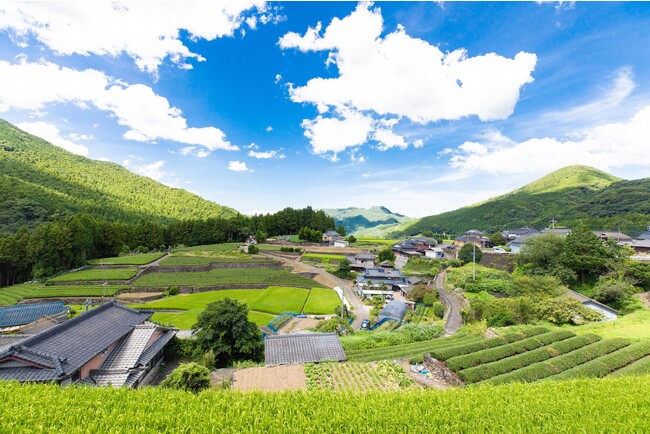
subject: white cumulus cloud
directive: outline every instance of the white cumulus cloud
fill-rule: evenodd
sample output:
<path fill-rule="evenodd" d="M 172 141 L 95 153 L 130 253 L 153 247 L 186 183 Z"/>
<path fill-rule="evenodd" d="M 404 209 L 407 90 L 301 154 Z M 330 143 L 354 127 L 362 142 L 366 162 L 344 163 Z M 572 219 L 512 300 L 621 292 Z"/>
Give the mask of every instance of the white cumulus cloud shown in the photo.
<path fill-rule="evenodd" d="M 275 150 L 258 152 L 256 151 L 250 150 L 248 154 L 248 156 L 258 159 L 274 159 L 272 158 L 284 159 L 285 155 Z"/>
<path fill-rule="evenodd" d="M 54 125 L 40 121 L 37 122 L 24 122 L 16 124 L 17 127 L 31 134 L 39 137 L 49 142 L 54 145 L 62 148 L 72 153 L 84 156 L 89 156 L 89 149 L 85 146 L 75 143 L 72 141 L 61 136 L 58 128 Z"/>
<path fill-rule="evenodd" d="M 581 164 L 592 166 L 606 171 L 627 166 L 650 169 L 648 137 L 650 137 L 650 105 L 637 112 L 628 122 L 604 124 L 580 133 L 573 134 L 571 139 L 561 139 L 553 137 L 534 138 L 521 142 L 514 142 L 503 135 L 500 141 L 495 140 L 496 135 L 483 143 L 477 142 L 466 142 L 454 149 L 445 150 L 445 154 L 452 154 L 450 164 L 452 168 L 496 174 L 500 173 L 511 174 L 526 173 L 543 174 L 568 165 Z"/>
<path fill-rule="evenodd" d="M 230 1 L 222 0 L 210 2 L 103 2 L 90 1 L 82 2 L 6 2 L 0 8 L 0 30 L 8 31 L 18 44 L 26 46 L 32 37 L 48 47 L 58 55 L 106 55 L 117 57 L 124 53 L 132 58 L 140 69 L 155 74 L 163 61 L 167 59 L 185 69 L 192 68 L 186 59 L 205 60 L 200 54 L 192 52 L 181 38 L 181 31 L 186 31 L 191 40 L 205 39 L 209 41 L 226 36 L 232 36 L 245 20 L 252 30 L 257 23 L 251 10 L 255 9 L 259 12 L 265 11 L 265 0 L 244 0 Z"/>
<path fill-rule="evenodd" d="M 71 103 L 82 109 L 94 108 L 109 112 L 120 125 L 127 127 L 124 138 L 144 142 L 153 142 L 159 139 L 169 140 L 188 145 L 201 146 L 209 151 L 220 150 L 238 150 L 237 146 L 232 145 L 221 130 L 215 127 L 205 127 L 201 128 L 189 127 L 180 109 L 170 105 L 167 99 L 155 93 L 150 87 L 139 84 L 130 85 L 112 78 L 97 70 L 87 69 L 82 71 L 60 66 L 49 62 L 30 63 L 23 60 L 18 63 L 0 62 L 0 113 L 12 110 L 23 110 L 36 111 L 44 109 L 49 105 Z"/>
<path fill-rule="evenodd" d="M 230 161 L 228 164 L 228 170 L 234 171 L 237 172 L 253 172 L 253 169 L 249 169 L 246 164 L 245 162 L 237 161 Z"/>
<path fill-rule="evenodd" d="M 380 9 L 368 3 L 360 3 L 354 12 L 342 19 L 334 18 L 324 31 L 320 23 L 301 34 L 291 32 L 284 35 L 278 43 L 284 49 L 294 48 L 303 51 L 328 51 L 327 65 L 337 65 L 338 78 L 312 78 L 303 86 L 289 86 L 290 98 L 296 103 L 310 103 L 316 106 L 321 116 L 303 124 L 316 154 L 323 150 L 322 142 L 332 142 L 331 137 L 319 138 L 318 133 L 332 135 L 326 128 L 315 130 L 314 125 L 327 125 L 327 120 L 336 118 L 322 116 L 331 108 L 357 112 L 378 122 L 365 135 L 378 141 L 380 150 L 396 147 L 406 149 L 406 141 L 388 133 L 381 123 L 390 117 L 405 118 L 413 122 L 424 124 L 441 120 L 454 120 L 473 115 L 484 121 L 503 119 L 511 115 L 519 99 L 521 87 L 533 81 L 531 74 L 536 64 L 536 54 L 520 52 L 511 59 L 492 53 L 471 57 L 462 48 L 445 54 L 438 47 L 420 39 L 409 36 L 402 26 L 382 37 L 383 21 Z M 338 152 L 346 141 L 338 141 L 339 146 L 329 146 L 329 151 Z M 354 145 L 358 145 L 357 140 L 349 140 Z"/>

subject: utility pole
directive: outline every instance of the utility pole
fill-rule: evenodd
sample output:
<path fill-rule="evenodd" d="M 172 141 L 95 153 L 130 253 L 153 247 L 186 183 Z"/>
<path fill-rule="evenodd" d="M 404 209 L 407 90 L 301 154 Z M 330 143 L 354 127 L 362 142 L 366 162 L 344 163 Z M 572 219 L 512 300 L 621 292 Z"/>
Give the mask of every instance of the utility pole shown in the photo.
<path fill-rule="evenodd" d="M 475 282 L 476 278 L 476 256 L 475 252 L 476 246 L 477 245 L 473 244 L 473 279 Z"/>
<path fill-rule="evenodd" d="M 552 229 L 554 230 L 555 228 L 555 223 L 559 222 L 556 220 L 558 219 L 552 218 L 550 221 L 552 225 Z"/>

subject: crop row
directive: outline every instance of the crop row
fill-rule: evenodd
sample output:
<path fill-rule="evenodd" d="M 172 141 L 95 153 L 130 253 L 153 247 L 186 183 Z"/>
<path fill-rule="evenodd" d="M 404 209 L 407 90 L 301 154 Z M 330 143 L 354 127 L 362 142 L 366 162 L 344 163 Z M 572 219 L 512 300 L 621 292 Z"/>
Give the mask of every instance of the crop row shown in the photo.
<path fill-rule="evenodd" d="M 91 265 L 143 265 L 148 264 L 162 257 L 167 253 L 163 252 L 155 252 L 153 253 L 146 253 L 134 255 L 127 255 L 116 257 L 94 259 L 88 262 Z"/>
<path fill-rule="evenodd" d="M 353 362 L 339 363 L 305 364 L 308 390 L 326 389 L 331 390 L 354 390 L 358 391 L 383 390 L 406 388 L 412 385 L 413 381 L 408 377 L 401 366 L 385 361 L 377 363 L 365 363 Z"/>
<path fill-rule="evenodd" d="M 645 375 L 650 374 L 650 355 L 640 359 L 633 363 L 614 372 L 611 376 L 614 377 L 630 375 Z"/>
<path fill-rule="evenodd" d="M 477 342 L 462 344 L 448 348 L 432 351 L 432 356 L 439 360 L 446 360 L 450 358 L 475 352 L 485 349 L 507 344 L 540 334 L 548 332 L 548 329 L 541 327 L 531 327 L 516 333 L 508 333 L 498 337 L 487 339 L 483 339 Z"/>
<path fill-rule="evenodd" d="M 235 393 L 228 391 L 209 391 L 198 394 L 161 388 L 124 389 L 80 387 L 61 387 L 54 385 L 0 383 L 0 432 L 23 433 L 93 432 L 184 433 L 194 432 L 245 433 L 355 433 L 382 432 L 439 433 L 462 432 L 501 433 L 544 432 L 553 433 L 584 432 L 625 432 L 636 433 L 649 432 L 648 419 L 650 376 L 571 382 L 546 382 L 535 384 L 517 384 L 500 387 L 481 386 L 449 391 L 411 389 L 396 393 L 392 391 L 353 392 L 313 391 L 269 393 L 259 392 Z"/>
<path fill-rule="evenodd" d="M 320 283 L 308 278 L 292 273 L 285 269 L 267 268 L 247 268 L 245 269 L 216 269 L 206 272 L 153 273 L 145 275 L 135 281 L 133 286 L 148 287 L 193 286 L 205 286 L 231 284 L 261 284 L 306 287 L 323 287 Z"/>
<path fill-rule="evenodd" d="M 62 282 L 85 281 L 125 280 L 133 278 L 137 274 L 138 270 L 137 268 L 113 268 L 111 269 L 87 269 L 75 272 L 67 273 L 48 280 L 51 282 Z"/>
<path fill-rule="evenodd" d="M 650 342 L 646 341 L 632 344 L 619 350 L 570 369 L 547 379 L 552 380 L 561 380 L 577 378 L 594 377 L 603 377 L 614 371 L 650 354 Z"/>
<path fill-rule="evenodd" d="M 514 356 L 505 358 L 498 361 L 462 370 L 457 373 L 462 380 L 467 383 L 473 383 L 481 381 L 525 367 L 534 363 L 540 362 L 562 354 L 565 354 L 600 340 L 599 336 L 591 334 L 579 336 L 556 342 L 546 346 Z"/>
<path fill-rule="evenodd" d="M 540 334 L 518 341 L 488 349 L 482 350 L 468 354 L 454 357 L 447 359 L 446 364 L 451 370 L 456 371 L 495 361 L 536 349 L 554 342 L 570 338 L 576 335 L 568 330 L 556 330 L 549 332 Z"/>
<path fill-rule="evenodd" d="M 550 359 L 542 362 L 535 363 L 521 369 L 491 378 L 486 381 L 491 384 L 502 384 L 512 382 L 531 382 L 543 379 L 562 372 L 612 352 L 629 345 L 629 341 L 624 338 L 614 338 L 600 341 L 583 347 L 574 351 Z"/>
<path fill-rule="evenodd" d="M 444 338 L 393 346 L 368 349 L 366 350 L 346 351 L 347 360 L 363 361 L 386 360 L 420 357 L 424 354 L 433 350 L 445 348 L 457 345 L 460 341 L 469 343 L 481 340 L 481 338 L 471 336 L 467 336 L 460 339 L 454 338 Z"/>
<path fill-rule="evenodd" d="M 88 297 L 113 296 L 122 290 L 129 289 L 129 286 L 117 285 L 55 285 L 51 286 L 42 286 L 34 288 L 34 290 L 25 295 L 24 298 L 35 298 L 58 297 Z"/>

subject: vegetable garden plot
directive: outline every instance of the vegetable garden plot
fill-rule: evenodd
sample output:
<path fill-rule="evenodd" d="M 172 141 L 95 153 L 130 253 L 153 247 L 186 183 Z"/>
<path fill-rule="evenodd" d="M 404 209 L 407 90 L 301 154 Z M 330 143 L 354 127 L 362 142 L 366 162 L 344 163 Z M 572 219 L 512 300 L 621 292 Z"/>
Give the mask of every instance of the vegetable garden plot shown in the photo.
<path fill-rule="evenodd" d="M 340 363 L 306 364 L 305 371 L 307 378 L 308 390 L 326 389 L 331 390 L 354 390 L 358 391 L 375 390 L 393 390 L 409 388 L 413 383 L 401 366 L 389 362 L 369 363 L 346 362 Z"/>

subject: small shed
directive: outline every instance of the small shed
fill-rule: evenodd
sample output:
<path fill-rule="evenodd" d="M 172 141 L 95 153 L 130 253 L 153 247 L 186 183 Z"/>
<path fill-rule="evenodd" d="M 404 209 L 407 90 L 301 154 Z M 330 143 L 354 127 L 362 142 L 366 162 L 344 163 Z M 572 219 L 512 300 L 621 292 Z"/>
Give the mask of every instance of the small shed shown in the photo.
<path fill-rule="evenodd" d="M 346 360 L 346 356 L 336 333 L 310 333 L 308 334 L 276 335 L 266 337 L 265 342 L 265 363 L 268 365 L 276 365 L 300 363 L 313 363 L 327 361 L 341 361 Z"/>
<path fill-rule="evenodd" d="M 390 302 L 382 309 L 377 318 L 378 322 L 386 318 L 394 319 L 401 322 L 404 318 L 408 309 L 407 303 L 398 300 L 394 300 Z"/>

